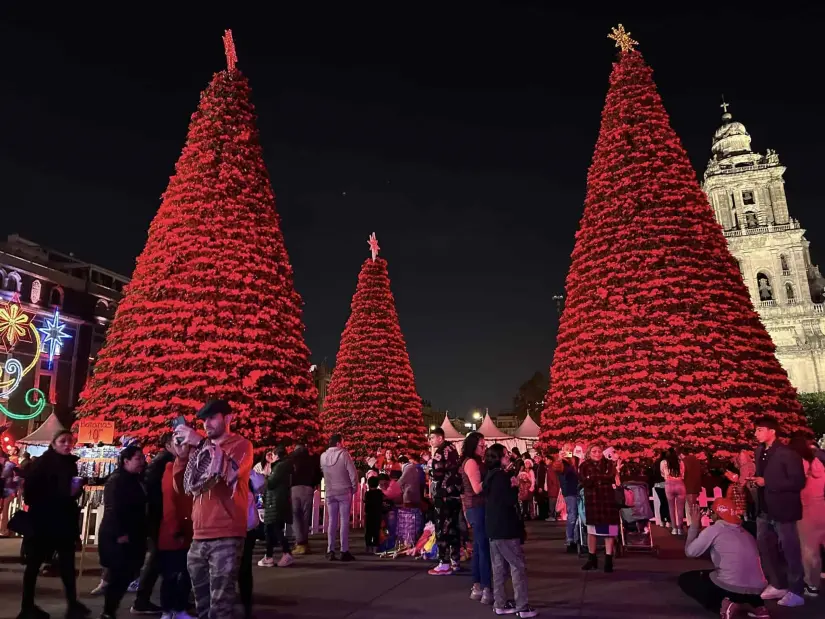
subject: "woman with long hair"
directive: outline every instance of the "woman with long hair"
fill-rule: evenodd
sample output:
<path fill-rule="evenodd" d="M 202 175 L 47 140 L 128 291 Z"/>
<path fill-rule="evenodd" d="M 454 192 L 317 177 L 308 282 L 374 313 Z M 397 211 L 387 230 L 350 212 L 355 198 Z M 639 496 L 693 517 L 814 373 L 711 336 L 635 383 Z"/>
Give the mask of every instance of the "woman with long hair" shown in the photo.
<path fill-rule="evenodd" d="M 685 466 L 678 452 L 672 447 L 660 465 L 662 477 L 665 481 L 665 492 L 673 525 L 672 534 L 680 536 L 683 532 L 682 526 L 685 515 L 686 487 L 684 481 Z"/>
<path fill-rule="evenodd" d="M 802 457 L 807 482 L 801 493 L 803 512 L 802 519 L 797 524 L 800 540 L 805 579 L 805 595 L 816 598 L 819 594 L 822 566 L 820 548 L 825 546 L 825 465 L 817 458 L 808 438 L 804 436 L 794 436 L 789 446 Z"/>
<path fill-rule="evenodd" d="M 615 486 L 618 470 L 621 466 L 621 460 L 612 461 L 603 457 L 603 446 L 598 443 L 593 443 L 587 449 L 586 458 L 581 464 L 579 470 L 579 480 L 584 490 L 585 522 L 587 526 L 588 558 L 582 569 L 586 571 L 598 569 L 597 548 L 597 537 L 605 537 L 605 562 L 604 571 L 608 573 L 613 572 L 613 557 L 615 550 L 615 541 L 619 531 L 619 511 L 615 495 Z"/>
<path fill-rule="evenodd" d="M 466 519 L 472 530 L 473 540 L 473 550 L 471 562 L 473 581 L 470 598 L 488 605 L 493 603 L 491 576 L 490 544 L 486 528 L 485 501 L 482 490 L 485 469 L 483 459 L 486 447 L 486 442 L 482 434 L 474 431 L 468 434 L 463 443 L 459 469 L 463 484 L 461 499 Z"/>
<path fill-rule="evenodd" d="M 145 558 L 147 541 L 147 496 L 142 483 L 142 474 L 146 465 L 144 453 L 139 445 L 129 445 L 120 452 L 117 469 L 109 478 L 104 489 L 104 513 L 99 532 L 99 553 L 101 565 L 108 570 L 108 584 L 106 590 L 102 618 L 114 618 L 131 581 L 138 575 Z"/>
<path fill-rule="evenodd" d="M 56 553 L 58 558 L 58 566 L 67 602 L 67 619 L 80 618 L 90 615 L 90 610 L 77 600 L 75 565 L 75 547 L 80 534 L 78 499 L 82 492 L 82 485 L 78 476 L 77 457 L 72 454 L 74 439 L 70 430 L 61 430 L 55 434 L 46 452 L 31 463 L 26 473 L 24 495 L 31 527 L 24 537 L 26 564 L 23 580 L 23 591 L 21 609 L 18 619 L 43 619 L 48 617 L 47 613 L 35 605 L 34 601 L 37 578 L 42 564 Z"/>

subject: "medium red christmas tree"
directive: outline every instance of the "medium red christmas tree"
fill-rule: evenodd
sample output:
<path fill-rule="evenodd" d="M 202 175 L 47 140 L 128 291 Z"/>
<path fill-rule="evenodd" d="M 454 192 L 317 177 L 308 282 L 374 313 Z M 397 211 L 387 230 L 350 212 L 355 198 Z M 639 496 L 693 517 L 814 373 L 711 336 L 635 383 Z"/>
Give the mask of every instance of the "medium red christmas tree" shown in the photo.
<path fill-rule="evenodd" d="M 385 260 L 377 257 L 378 245 L 374 233 L 370 238 L 372 257 L 367 259 L 361 270 L 351 308 L 351 315 L 346 324 L 321 416 L 322 425 L 326 434 L 341 433 L 355 460 L 364 461 L 379 450 L 391 449 L 397 454 L 418 454 L 426 448 L 426 431 L 423 421 L 421 400 L 416 391 L 414 378 L 404 338 L 400 327 Z"/>
<path fill-rule="evenodd" d="M 542 443 L 549 444 L 601 440 L 632 457 L 647 458 L 672 445 L 689 445 L 724 457 L 754 443 L 751 419 L 760 414 L 773 414 L 788 432 L 807 427 L 793 389 L 775 356 L 774 345 L 756 313 L 740 273 L 685 152 L 671 126 L 648 67 L 621 25 L 611 36 L 622 49 L 612 72 L 597 144 L 588 176 L 585 206 L 566 284 L 566 303 L 560 321 L 551 382 L 542 417 Z"/>
<path fill-rule="evenodd" d="M 303 338 L 302 301 L 293 285 L 293 275 L 281 231 L 270 180 L 264 163 L 248 82 L 235 66 L 236 58 L 230 31 L 225 34 L 228 68 L 214 75 L 192 117 L 187 140 L 157 214 L 150 227 L 148 239 L 111 326 L 78 412 L 80 417 L 115 420 L 118 431 L 147 440 L 169 430 L 169 421 L 182 414 L 190 417 L 210 398 L 227 398 L 235 410 L 235 429 L 258 446 L 301 440 L 316 445 L 320 437 L 316 414 L 316 391 L 310 373 L 309 351 Z"/>

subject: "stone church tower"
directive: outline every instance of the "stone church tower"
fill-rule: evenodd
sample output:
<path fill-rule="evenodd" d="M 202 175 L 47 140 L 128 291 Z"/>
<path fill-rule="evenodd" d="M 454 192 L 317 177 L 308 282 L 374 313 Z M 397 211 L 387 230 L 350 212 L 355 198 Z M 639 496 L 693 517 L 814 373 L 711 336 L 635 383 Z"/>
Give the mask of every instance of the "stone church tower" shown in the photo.
<path fill-rule="evenodd" d="M 717 221 L 721 224 L 731 252 L 738 262 L 755 307 L 777 348 L 776 354 L 794 386 L 801 392 L 825 391 L 825 306 L 822 301 L 825 282 L 818 268 L 811 261 L 808 242 L 798 221 L 790 217 L 784 189 L 784 167 L 775 151 L 768 149 L 764 155 L 751 151 L 751 138 L 743 124 L 733 120 L 724 102 L 722 124 L 715 133 L 712 144 L 712 157 L 705 172 L 703 187 L 713 207 Z"/>

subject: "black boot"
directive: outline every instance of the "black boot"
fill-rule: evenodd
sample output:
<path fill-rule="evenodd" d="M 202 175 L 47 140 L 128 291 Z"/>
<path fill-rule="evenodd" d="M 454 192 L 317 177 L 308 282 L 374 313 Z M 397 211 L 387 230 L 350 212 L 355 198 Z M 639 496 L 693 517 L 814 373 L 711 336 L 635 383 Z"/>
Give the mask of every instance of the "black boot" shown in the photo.
<path fill-rule="evenodd" d="M 581 569 L 584 571 L 589 571 L 598 569 L 598 558 L 596 554 L 588 553 L 588 558 L 586 562 Z"/>
<path fill-rule="evenodd" d="M 576 554 L 578 551 L 577 544 L 573 543 L 571 543 L 567 545 L 566 549 L 566 553 L 569 554 Z"/>
<path fill-rule="evenodd" d="M 605 558 L 604 572 L 607 573 L 612 573 L 613 571 L 613 556 L 611 555 L 606 555 Z"/>

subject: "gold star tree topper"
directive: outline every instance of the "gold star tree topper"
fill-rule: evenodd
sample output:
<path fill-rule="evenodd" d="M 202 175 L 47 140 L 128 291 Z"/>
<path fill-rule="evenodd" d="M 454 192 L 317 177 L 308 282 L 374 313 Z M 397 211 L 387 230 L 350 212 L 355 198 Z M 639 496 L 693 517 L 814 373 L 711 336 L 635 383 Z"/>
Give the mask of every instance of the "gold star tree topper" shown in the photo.
<path fill-rule="evenodd" d="M 606 36 L 615 41 L 615 47 L 619 47 L 622 52 L 632 51 L 634 46 L 638 45 L 638 42 L 630 37 L 631 33 L 626 31 L 621 23 L 617 27 L 613 27 L 611 33 Z"/>

